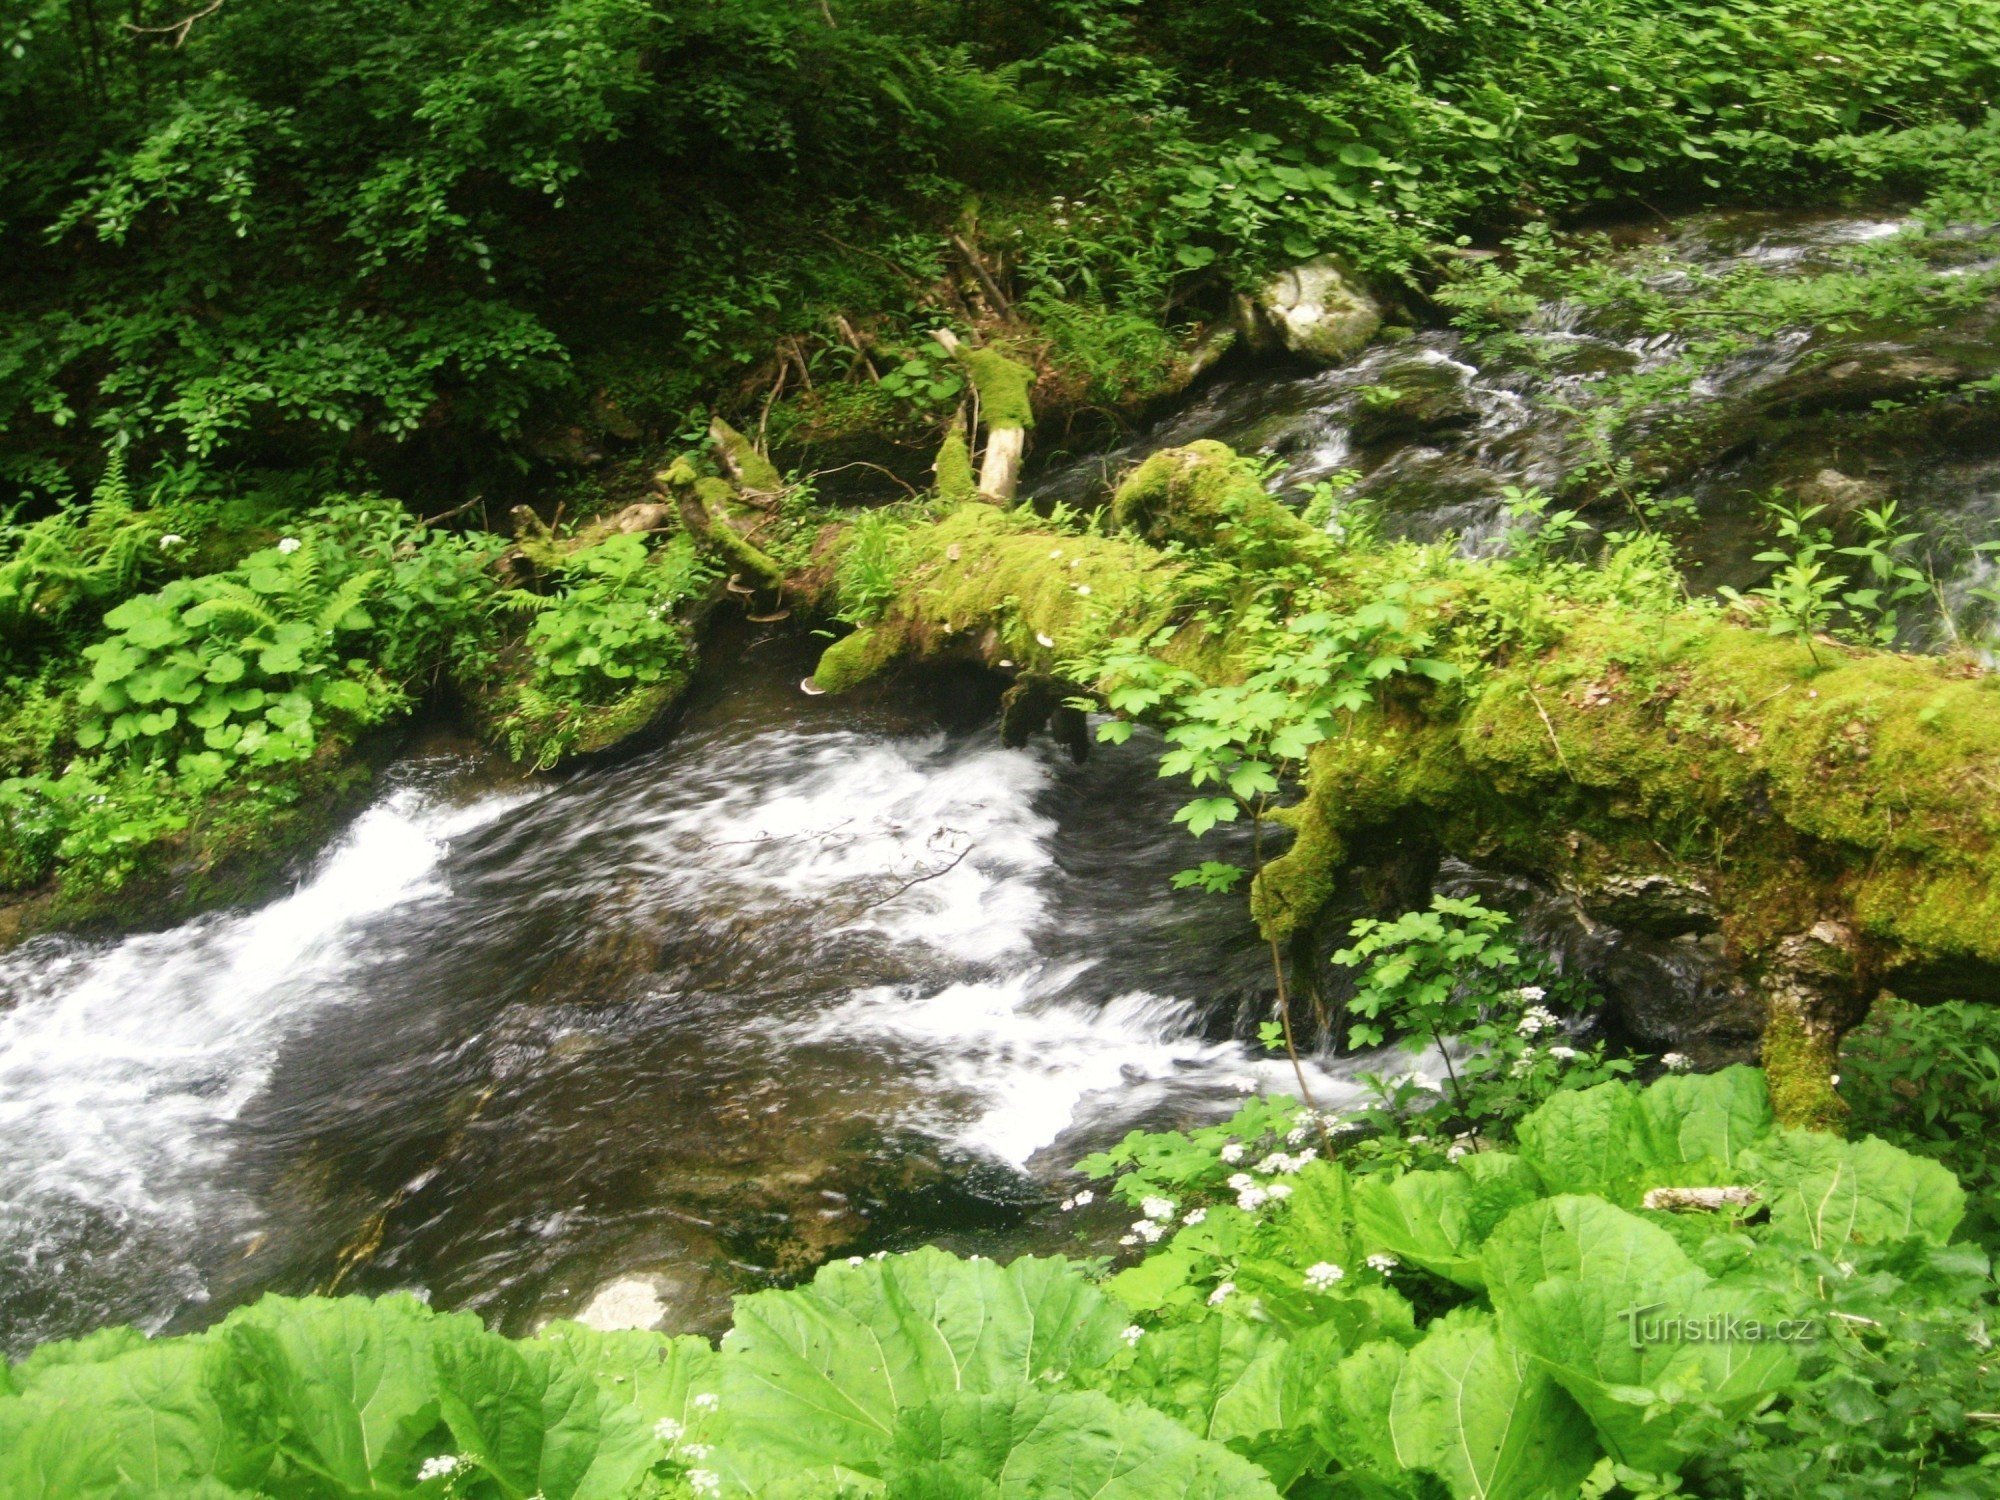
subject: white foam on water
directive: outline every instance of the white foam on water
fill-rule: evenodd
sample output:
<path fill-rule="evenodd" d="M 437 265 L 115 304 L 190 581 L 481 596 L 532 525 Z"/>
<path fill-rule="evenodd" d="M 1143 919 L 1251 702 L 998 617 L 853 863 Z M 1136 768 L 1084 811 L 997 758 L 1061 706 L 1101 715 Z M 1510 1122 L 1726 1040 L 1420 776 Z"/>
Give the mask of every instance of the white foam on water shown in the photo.
<path fill-rule="evenodd" d="M 138 1216 L 185 1218 L 212 1193 L 226 1125 L 263 1087 L 283 1039 L 312 1014 L 362 998 L 346 979 L 351 954 L 345 940 L 362 919 L 443 890 L 439 868 L 451 838 L 491 821 L 525 799 L 522 795 L 494 796 L 467 807 L 440 806 L 426 793 L 404 789 L 365 811 L 295 892 L 254 911 L 206 917 L 169 930 L 88 946 L 56 940 L 31 943 L 0 961 L 0 993 L 11 1003 L 0 1015 L 0 1213 L 47 1193 Z"/>
<path fill-rule="evenodd" d="M 998 748 L 950 747 L 941 736 L 895 741 L 768 736 L 787 762 L 778 776 L 760 759 L 761 775 L 729 784 L 726 773 L 712 801 L 676 809 L 659 821 L 656 839 L 681 853 L 683 878 L 730 889 L 734 905 L 811 906 L 823 912 L 828 930 L 869 930 L 895 942 L 921 943 L 954 959 L 980 964 L 1027 952 L 1045 900 L 1034 876 L 1048 864 L 1055 822 L 1035 810 L 1035 796 L 1049 783 L 1049 765 L 1035 755 Z"/>
<path fill-rule="evenodd" d="M 1252 1056 L 1238 1041 L 1208 1041 L 1199 1034 L 1197 1009 L 1187 1001 L 1136 990 L 1099 1003 L 1063 997 L 1090 966 L 1072 965 L 1054 969 L 1027 968 L 998 980 L 955 983 L 931 992 L 880 986 L 859 991 L 845 1004 L 792 1030 L 796 1040 L 884 1046 L 903 1055 L 905 1067 L 935 1082 L 935 1099 L 909 1121 L 960 1147 L 1019 1167 L 1078 1125 L 1106 1110 L 1123 1113 L 1174 1094 L 1205 1093 L 1221 1098 L 1257 1091 L 1297 1092 L 1289 1062 Z M 1320 1107 L 1346 1103 L 1360 1092 L 1353 1083 L 1308 1066 L 1308 1078 Z"/>

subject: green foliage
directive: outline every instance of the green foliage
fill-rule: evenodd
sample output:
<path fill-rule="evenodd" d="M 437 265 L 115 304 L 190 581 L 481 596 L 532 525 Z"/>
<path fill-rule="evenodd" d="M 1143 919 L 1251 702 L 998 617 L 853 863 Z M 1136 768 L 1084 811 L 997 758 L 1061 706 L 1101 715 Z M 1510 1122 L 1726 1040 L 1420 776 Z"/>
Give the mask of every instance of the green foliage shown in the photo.
<path fill-rule="evenodd" d="M 1991 1252 L 2000 1250 L 2000 1155 L 1986 1126 L 2000 1108 L 2000 1014 L 1981 1003 L 1962 1001 L 1923 1007 L 1884 998 L 1864 1025 L 1847 1036 L 1841 1054 L 1841 1096 L 1851 1105 L 1853 1124 L 1909 1151 L 1941 1161 L 1967 1190 L 1968 1232 Z"/>
<path fill-rule="evenodd" d="M 1884 1143 L 1774 1132 L 1754 1069 L 1561 1095 L 1522 1125 L 1523 1154 L 1471 1151 L 1439 1171 L 1361 1173 L 1309 1146 L 1249 1162 L 1247 1148 L 1324 1124 L 1286 1099 L 1254 1099 L 1227 1125 L 1129 1140 L 1086 1165 L 1144 1213 L 1146 1256 L 1098 1284 L 1085 1264 L 1031 1257 L 1004 1266 L 932 1250 L 829 1265 L 809 1285 L 742 1297 L 723 1343 L 557 1325 L 515 1341 L 406 1299 L 264 1300 L 198 1335 L 152 1340 L 122 1329 L 43 1348 L 0 1376 L 0 1485 L 9 1495 L 229 1494 L 317 1500 L 334 1495 L 883 1497 L 887 1500 L 1267 1499 L 1282 1494 L 1483 1500 L 1901 1493 L 1923 1472 L 1937 1495 L 1983 1494 L 2000 1449 L 1991 1427 L 1993 1282 L 1984 1257 L 1953 1244 L 1949 1175 Z M 1564 1185 L 1597 1153 L 1614 1192 L 1712 1167 L 1755 1187 L 1777 1211 L 1733 1221 L 1629 1207 Z M 1786 1210 L 1790 1198 L 1868 1206 L 1829 1217 Z"/>

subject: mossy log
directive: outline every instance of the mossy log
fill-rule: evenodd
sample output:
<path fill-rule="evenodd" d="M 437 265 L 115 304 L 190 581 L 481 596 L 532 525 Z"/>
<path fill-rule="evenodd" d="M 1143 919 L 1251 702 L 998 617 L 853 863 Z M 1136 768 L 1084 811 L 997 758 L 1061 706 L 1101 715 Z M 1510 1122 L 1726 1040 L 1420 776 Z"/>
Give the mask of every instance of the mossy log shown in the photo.
<path fill-rule="evenodd" d="M 829 648 L 816 678 L 829 691 L 851 686 L 902 657 L 966 656 L 1025 682 L 1062 677 L 1065 665 L 1124 637 L 1147 637 L 1172 661 L 1219 682 L 1238 674 L 1229 603 L 1218 604 L 1210 559 L 1228 556 L 1249 580 L 1310 571 L 1320 604 L 1355 606 L 1419 575 L 1415 625 L 1466 674 L 1451 684 L 1398 678 L 1309 756 L 1301 799 L 1277 815 L 1295 834 L 1288 850 L 1266 867 L 1252 898 L 1261 927 L 1284 940 L 1319 914 L 1354 851 L 1380 830 L 1421 835 L 1443 852 L 1530 876 L 1569 895 L 1584 914 L 1615 924 L 1636 897 L 1717 922 L 1739 971 L 1767 1006 L 1766 1057 L 1782 1113 L 1793 1122 L 1833 1124 L 1843 1111 L 1828 1082 L 1837 1041 L 1885 986 L 1914 999 L 1977 994 L 2000 978 L 2000 680 L 1965 662 L 1819 643 L 1817 653 L 1666 593 L 1636 603 L 1610 586 L 1554 582 L 1515 565 L 1453 558 L 1439 549 L 1345 551 L 1271 500 L 1226 448 L 1207 442 L 1153 456 L 1116 493 L 1112 535 L 1063 535 L 1020 513 L 967 504 L 910 529 L 898 597 L 877 622 Z"/>

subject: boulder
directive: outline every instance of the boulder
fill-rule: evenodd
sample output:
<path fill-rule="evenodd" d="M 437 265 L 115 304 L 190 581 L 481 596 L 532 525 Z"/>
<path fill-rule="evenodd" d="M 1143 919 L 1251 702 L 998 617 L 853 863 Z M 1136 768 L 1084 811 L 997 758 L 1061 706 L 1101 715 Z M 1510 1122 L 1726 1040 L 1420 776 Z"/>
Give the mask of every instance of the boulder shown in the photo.
<path fill-rule="evenodd" d="M 1239 305 L 1239 318 L 1251 346 L 1267 350 L 1281 349 L 1327 363 L 1340 363 L 1352 357 L 1372 339 L 1383 324 L 1383 308 L 1340 258 L 1328 254 L 1279 273 Z"/>

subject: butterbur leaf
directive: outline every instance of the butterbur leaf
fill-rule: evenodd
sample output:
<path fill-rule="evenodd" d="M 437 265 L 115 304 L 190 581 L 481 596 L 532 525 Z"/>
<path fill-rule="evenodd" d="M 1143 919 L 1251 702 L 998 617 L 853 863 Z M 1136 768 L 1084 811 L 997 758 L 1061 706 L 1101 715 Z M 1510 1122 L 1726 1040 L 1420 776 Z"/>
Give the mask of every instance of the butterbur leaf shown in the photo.
<path fill-rule="evenodd" d="M 1619 1082 L 1609 1082 L 1586 1090 L 1558 1092 L 1520 1122 L 1517 1131 L 1519 1155 L 1536 1170 L 1550 1193 L 1594 1193 L 1609 1198 L 1627 1197 L 1632 1183 L 1633 1137 L 1638 1128 L 1638 1108 L 1635 1092 Z"/>
<path fill-rule="evenodd" d="M 548 1500 L 618 1500 L 661 1452 L 637 1409 L 603 1392 L 564 1344 L 538 1341 L 513 1342 L 487 1331 L 476 1318 L 464 1315 L 435 1319 L 430 1330 L 441 1414 L 451 1431 L 456 1450 L 476 1459 L 511 1498 L 540 1494 Z"/>
<path fill-rule="evenodd" d="M 292 1465 L 349 1491 L 400 1490 L 412 1481 L 419 1445 L 438 1423 L 439 1406 L 429 1346 L 432 1313 L 410 1298 L 301 1300 L 268 1297 L 228 1318 L 221 1329 L 257 1403 L 257 1418 L 276 1427 L 280 1452 Z"/>
<path fill-rule="evenodd" d="M 1212 1313 L 1198 1321 L 1147 1333 L 1139 1342 L 1134 1361 L 1106 1391 L 1167 1414 L 1198 1436 L 1226 1444 L 1258 1461 L 1279 1485 L 1288 1484 L 1309 1462 L 1315 1373 L 1325 1379 L 1344 1351 L 1336 1333 L 1318 1341 L 1319 1366 L 1294 1358 L 1290 1342 L 1270 1325 Z"/>
<path fill-rule="evenodd" d="M 1774 1123 L 1763 1071 L 1739 1064 L 1710 1074 L 1689 1074 L 1662 1078 L 1638 1094 L 1637 1130 L 1632 1142 L 1649 1183 L 1656 1186 L 1674 1166 L 1711 1163 L 1724 1174 L 1735 1168 L 1740 1157 L 1773 1131 Z"/>
<path fill-rule="evenodd" d="M 1064 1260 L 1024 1258 L 1003 1268 L 988 1260 L 960 1260 L 935 1248 L 860 1264 L 827 1266 L 806 1287 L 739 1298 L 727 1349 L 719 1440 L 733 1473 L 753 1489 L 763 1477 L 819 1469 L 835 1481 L 876 1463 L 903 1409 L 954 1392 L 1001 1393 L 1068 1378 L 1072 1372 L 1104 1365 L 1120 1350 L 1128 1316 Z"/>
<path fill-rule="evenodd" d="M 71 1354 L 93 1356 L 40 1364 L 28 1373 L 26 1395 L 0 1398 L 0 1493 L 12 1500 L 109 1500 L 141 1495 L 182 1495 L 246 1491 L 256 1486 L 270 1464 L 270 1446 L 245 1436 L 246 1429 L 228 1420 L 218 1398 L 227 1378 L 227 1350 L 210 1338 L 146 1341 L 120 1349 L 122 1338 L 84 1347 L 71 1346 Z"/>
<path fill-rule="evenodd" d="M 1414 1172 L 1392 1180 L 1378 1175 L 1356 1182 L 1353 1192 L 1357 1235 L 1369 1253 L 1385 1252 L 1475 1291 L 1485 1287 L 1480 1249 L 1493 1227 L 1512 1210 L 1541 1196 L 1532 1171 L 1520 1159 L 1499 1153 L 1482 1153 L 1468 1161 L 1486 1163 L 1477 1177 L 1465 1171 Z"/>
<path fill-rule="evenodd" d="M 1341 1361 L 1333 1373 L 1334 1400 L 1317 1408 L 1315 1427 L 1316 1441 L 1345 1469 L 1377 1474 L 1386 1478 L 1397 1475 L 1401 1469 L 1391 1436 L 1391 1416 L 1394 1393 L 1409 1354 L 1401 1343 L 1383 1338 L 1364 1345 Z"/>
<path fill-rule="evenodd" d="M 882 1466 L 889 1500 L 987 1500 L 1275 1500 L 1279 1493 L 1260 1469 L 1220 1445 L 1198 1438 L 1169 1418 L 1139 1405 L 1122 1405 L 1099 1393 L 1022 1390 L 1009 1395 L 957 1394 L 911 1409 L 901 1420 Z"/>
<path fill-rule="evenodd" d="M 1773 1338 L 1780 1312 L 1751 1291 L 1714 1284 L 1666 1231 L 1598 1198 L 1561 1196 L 1518 1209 L 1496 1228 L 1481 1254 L 1502 1337 L 1533 1358 L 1585 1410 L 1610 1456 L 1636 1468 L 1673 1473 L 1686 1455 L 1685 1434 L 1707 1408 L 1738 1416 L 1788 1380 L 1796 1367 L 1788 1349 Z"/>
<path fill-rule="evenodd" d="M 1764 1140 L 1744 1161 L 1745 1172 L 1762 1186 L 1771 1210 L 1771 1232 L 1833 1254 L 1849 1243 L 1885 1243 L 1916 1236 L 1941 1244 L 1947 1243 L 1964 1214 L 1965 1196 L 1952 1173 L 1937 1162 L 1911 1155 L 1872 1136 L 1856 1143 L 1815 1132 L 1788 1130 Z"/>
<path fill-rule="evenodd" d="M 1490 1313 L 1459 1309 L 1432 1324 L 1424 1340 L 1409 1352 L 1395 1384 L 1388 1423 L 1396 1457 L 1402 1467 L 1435 1473 L 1460 1500 L 1570 1500 L 1599 1455 L 1590 1424 L 1567 1394 L 1523 1354 L 1498 1338 Z"/>

